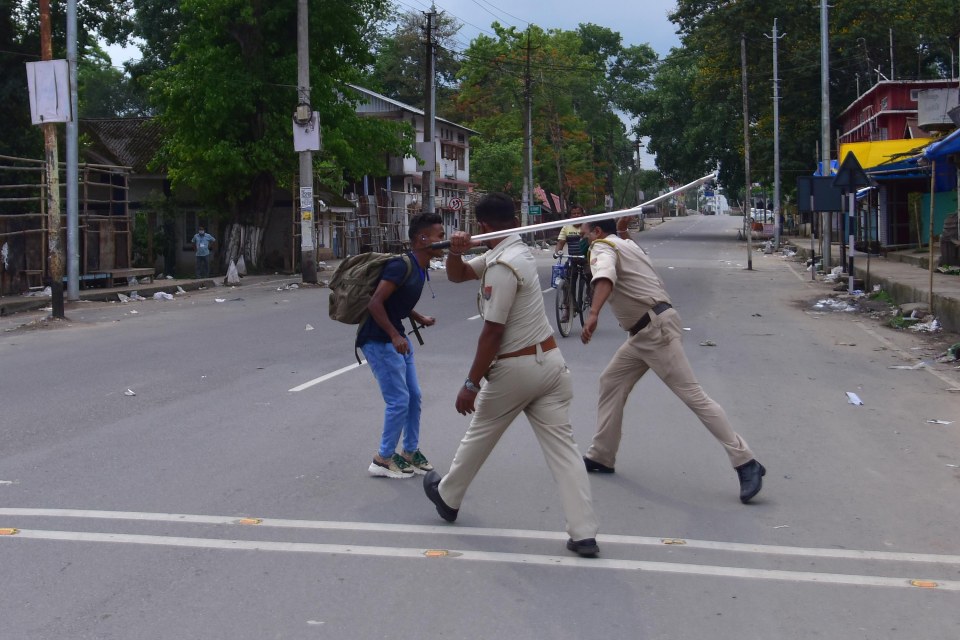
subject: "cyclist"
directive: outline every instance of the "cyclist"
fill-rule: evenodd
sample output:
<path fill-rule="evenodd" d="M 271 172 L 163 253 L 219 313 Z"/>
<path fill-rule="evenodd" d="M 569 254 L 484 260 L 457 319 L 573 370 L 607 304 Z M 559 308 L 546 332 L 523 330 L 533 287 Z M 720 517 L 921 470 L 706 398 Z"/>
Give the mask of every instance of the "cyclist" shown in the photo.
<path fill-rule="evenodd" d="M 581 236 L 579 224 L 568 224 L 562 227 L 558 235 L 554 257 L 558 258 L 562 255 L 565 245 L 572 264 L 585 265 L 585 256 L 589 242 Z M 580 269 L 571 269 L 568 275 L 571 291 L 576 291 L 577 279 Z M 584 211 L 581 205 L 575 203 L 570 210 L 571 219 L 583 216 Z M 569 309 L 564 309 L 561 321 L 566 322 L 569 318 Z"/>

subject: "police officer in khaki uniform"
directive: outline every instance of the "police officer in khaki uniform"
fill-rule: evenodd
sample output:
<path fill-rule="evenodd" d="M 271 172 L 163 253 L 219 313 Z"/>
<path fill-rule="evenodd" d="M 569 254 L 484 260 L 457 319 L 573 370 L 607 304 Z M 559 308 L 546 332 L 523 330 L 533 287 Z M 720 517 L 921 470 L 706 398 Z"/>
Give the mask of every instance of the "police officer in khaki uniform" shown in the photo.
<path fill-rule="evenodd" d="M 599 550 L 595 538 L 598 526 L 592 506 L 589 480 L 572 432 L 568 411 L 572 396 L 572 380 L 547 319 L 534 256 L 517 233 L 483 243 L 491 250 L 465 263 L 461 255 L 474 245 L 468 233 L 458 232 L 452 235 L 447 270 L 449 281 L 481 280 L 479 301 L 484 322 L 470 370 L 456 397 L 456 410 L 463 415 L 474 413 L 446 477 L 431 470 L 424 477 L 424 489 L 444 520 L 454 521 L 469 485 L 506 429 L 522 411 L 532 426 L 559 490 L 569 537 L 566 548 L 582 556 L 594 556 Z M 517 227 L 513 201 L 503 193 L 490 193 L 480 200 L 475 211 L 481 234 Z"/>
<path fill-rule="evenodd" d="M 643 375 L 650 369 L 689 407 L 724 448 L 739 477 L 741 502 L 748 503 L 760 490 L 765 469 L 756 459 L 745 441 L 733 430 L 722 407 L 704 393 L 689 364 L 681 343 L 682 329 L 677 312 L 673 309 L 666 291 L 647 254 L 634 241 L 616 236 L 617 221 L 611 219 L 582 224 L 582 231 L 590 241 L 590 261 L 594 289 L 592 306 L 581 335 L 583 344 L 588 344 L 597 327 L 600 310 L 608 300 L 620 326 L 629 332 L 629 337 L 615 354 L 600 378 L 597 431 L 584 460 L 587 471 L 612 474 L 622 432 L 623 411 L 628 395 Z"/>

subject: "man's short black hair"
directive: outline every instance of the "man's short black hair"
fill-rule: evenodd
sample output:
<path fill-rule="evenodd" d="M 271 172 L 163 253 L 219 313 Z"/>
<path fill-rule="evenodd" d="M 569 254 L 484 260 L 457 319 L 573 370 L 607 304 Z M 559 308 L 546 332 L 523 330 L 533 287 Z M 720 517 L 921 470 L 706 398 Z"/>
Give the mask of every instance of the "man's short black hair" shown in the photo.
<path fill-rule="evenodd" d="M 436 213 L 428 213 L 424 212 L 416 215 L 412 217 L 409 224 L 408 235 L 409 240 L 413 241 L 416 235 L 423 230 L 436 224 L 443 224 L 443 220 L 440 214 Z"/>
<path fill-rule="evenodd" d="M 515 206 L 511 197 L 503 193 L 497 192 L 493 192 L 487 194 L 480 199 L 475 209 L 476 218 L 478 222 L 482 222 L 496 226 L 506 226 L 516 221 Z"/>
<path fill-rule="evenodd" d="M 606 234 L 615 234 L 617 231 L 617 223 L 615 218 L 608 218 L 610 219 L 593 220 L 595 221 L 582 223 L 588 225 L 588 229 L 594 227 L 598 227 Z"/>

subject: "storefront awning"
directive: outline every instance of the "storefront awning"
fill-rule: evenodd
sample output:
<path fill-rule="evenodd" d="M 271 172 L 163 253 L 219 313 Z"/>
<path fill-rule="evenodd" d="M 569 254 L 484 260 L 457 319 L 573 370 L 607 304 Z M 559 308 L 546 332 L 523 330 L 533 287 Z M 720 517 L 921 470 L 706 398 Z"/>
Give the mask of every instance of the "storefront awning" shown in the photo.
<path fill-rule="evenodd" d="M 928 138 L 915 138 L 913 139 L 892 140 L 869 142 L 849 143 L 841 144 L 839 158 L 845 158 L 848 153 L 853 153 L 862 167 L 867 170 L 884 164 L 891 163 L 919 154 L 931 143 L 932 139 Z"/>
<path fill-rule="evenodd" d="M 923 156 L 925 160 L 932 161 L 939 160 L 951 155 L 960 154 L 960 128 L 946 137 L 931 144 L 924 150 Z"/>

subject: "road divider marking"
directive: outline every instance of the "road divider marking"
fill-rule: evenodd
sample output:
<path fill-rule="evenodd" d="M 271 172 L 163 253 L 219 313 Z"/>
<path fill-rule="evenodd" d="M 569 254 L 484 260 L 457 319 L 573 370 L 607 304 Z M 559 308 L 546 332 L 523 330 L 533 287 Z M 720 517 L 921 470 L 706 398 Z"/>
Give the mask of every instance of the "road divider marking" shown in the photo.
<path fill-rule="evenodd" d="M 92 532 L 29 530 L 18 530 L 18 535 L 10 540 L 36 540 L 146 545 L 234 551 L 285 552 L 414 559 L 432 562 L 456 561 L 489 562 L 525 565 L 530 566 L 573 567 L 584 569 L 624 570 L 727 578 L 758 579 L 797 583 L 811 583 L 852 586 L 887 587 L 933 590 L 960 591 L 960 581 L 941 581 L 913 578 L 774 570 L 691 564 L 597 558 L 588 559 L 560 556 L 467 550 L 414 548 L 252 540 L 220 539 Z"/>
<path fill-rule="evenodd" d="M 0 508 L 0 516 L 126 520 L 146 522 L 222 525 L 246 525 L 255 521 L 258 529 L 280 528 L 316 530 L 470 536 L 566 541 L 567 536 L 561 532 L 515 529 L 488 528 L 441 525 L 424 525 L 338 521 L 324 521 L 205 515 L 93 510 L 25 508 Z M 611 534 L 599 534 L 598 539 L 601 543 L 634 546 L 658 546 L 671 545 L 675 553 L 688 549 L 743 553 L 873 561 L 960 565 L 960 555 L 953 555 L 832 548 L 818 548 L 726 542 L 669 537 L 652 537 Z M 0 520 L 0 525 L 8 524 Z"/>

